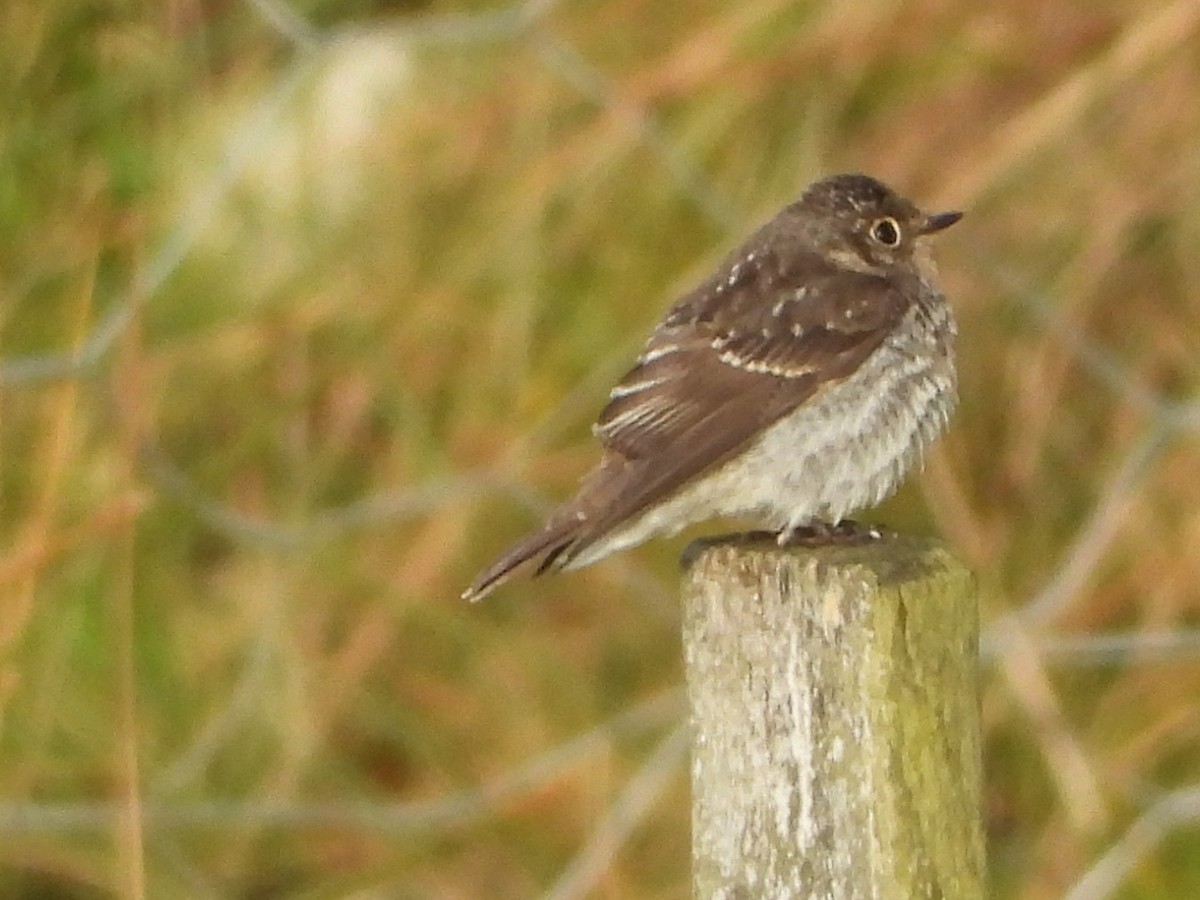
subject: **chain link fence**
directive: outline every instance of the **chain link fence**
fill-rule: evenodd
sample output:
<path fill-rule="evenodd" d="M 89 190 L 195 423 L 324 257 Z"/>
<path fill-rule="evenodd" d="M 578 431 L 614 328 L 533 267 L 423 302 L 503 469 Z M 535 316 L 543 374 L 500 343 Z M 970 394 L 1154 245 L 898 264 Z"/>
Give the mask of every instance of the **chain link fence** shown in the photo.
<path fill-rule="evenodd" d="M 679 896 L 686 892 L 686 834 L 662 878 L 652 839 L 685 824 L 683 698 L 664 641 L 675 627 L 673 549 L 651 549 L 466 610 L 451 603 L 472 567 L 566 493 L 590 456 L 586 425 L 659 309 L 716 254 L 826 168 L 870 167 L 927 206 L 966 207 L 969 216 L 939 256 L 962 329 L 963 413 L 920 480 L 926 503 L 889 506 L 904 527 L 937 528 L 971 561 L 984 583 L 990 831 L 998 897 L 1179 897 L 1199 889 L 1200 716 L 1191 700 L 1200 686 L 1200 457 L 1199 333 L 1200 115 L 1194 110 L 1200 7 L 1185 1 L 1042 13 L 1019 1 L 985 10 L 929 3 L 870 11 L 829 4 L 706 4 L 691 14 L 646 11 L 541 0 L 464 13 L 249 0 L 245 5 L 184 2 L 77 26 L 100 54 L 149 56 L 178 62 L 139 117 L 159 170 L 134 199 L 81 204 L 80 234 L 95 230 L 95 250 L 66 249 L 57 289 L 53 254 L 68 219 L 24 222 L 45 257 L 13 239 L 0 361 L 7 548 L 0 563 L 8 590 L 0 716 L 13 763 L 0 810 L 15 894 L 59 873 L 135 895 L 283 896 L 307 883 L 376 897 L 412 884 L 413 896 L 484 896 Z M 263 847 L 297 857 L 266 883 L 251 876 Z M 504 703 L 535 720 L 489 737 Z M 13 64 L 30 78 L 50 50 L 33 46 Z M 9 181 L 10 236 L 22 218 L 20 182 Z M 45 133 L 71 132 L 46 109 Z"/>

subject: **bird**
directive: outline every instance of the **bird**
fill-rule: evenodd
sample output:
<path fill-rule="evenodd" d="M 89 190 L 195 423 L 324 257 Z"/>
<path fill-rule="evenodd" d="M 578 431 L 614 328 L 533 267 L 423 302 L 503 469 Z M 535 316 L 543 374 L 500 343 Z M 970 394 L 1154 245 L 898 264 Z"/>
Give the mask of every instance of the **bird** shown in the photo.
<path fill-rule="evenodd" d="M 668 308 L 627 374 L 615 385 L 592 430 L 602 450 L 598 464 L 582 479 L 577 493 L 549 515 L 544 524 L 483 569 L 461 596 L 478 601 L 518 572 L 578 569 L 618 551 L 712 518 L 741 518 L 772 531 L 782 547 L 806 529 L 834 525 L 888 497 L 947 425 L 958 401 L 954 345 L 958 326 L 940 288 L 928 238 L 961 220 L 962 212 L 927 213 L 872 176 L 854 173 L 829 176 L 813 183 L 723 260 L 714 273 Z"/>

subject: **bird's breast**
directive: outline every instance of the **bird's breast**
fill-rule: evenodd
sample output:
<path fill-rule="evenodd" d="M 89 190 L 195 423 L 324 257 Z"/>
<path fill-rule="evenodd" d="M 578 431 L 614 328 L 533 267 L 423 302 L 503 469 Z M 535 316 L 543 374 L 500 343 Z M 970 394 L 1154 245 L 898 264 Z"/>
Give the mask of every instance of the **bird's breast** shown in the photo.
<path fill-rule="evenodd" d="M 940 295 L 932 295 L 928 302 L 915 305 L 888 339 L 849 377 L 820 389 L 813 397 L 763 432 L 751 445 L 686 493 L 683 506 L 691 510 L 710 502 L 722 515 L 755 515 L 772 527 L 800 524 L 815 518 L 836 520 L 881 501 L 895 490 L 922 452 L 944 428 L 957 401 L 953 352 L 954 324 L 948 307 Z"/>

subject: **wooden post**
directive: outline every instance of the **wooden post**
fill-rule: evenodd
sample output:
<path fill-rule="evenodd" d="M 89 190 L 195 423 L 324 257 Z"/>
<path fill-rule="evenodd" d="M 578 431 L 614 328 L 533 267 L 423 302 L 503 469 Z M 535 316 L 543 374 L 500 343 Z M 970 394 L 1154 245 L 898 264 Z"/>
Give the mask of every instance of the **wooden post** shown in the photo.
<path fill-rule="evenodd" d="M 859 543 L 780 549 L 770 539 L 710 541 L 693 559 L 685 584 L 683 636 L 692 719 L 693 881 L 696 900 L 944 898 L 948 900 L 982 900 L 985 893 L 977 666 L 978 616 L 973 575 L 937 541 L 891 536 Z"/>

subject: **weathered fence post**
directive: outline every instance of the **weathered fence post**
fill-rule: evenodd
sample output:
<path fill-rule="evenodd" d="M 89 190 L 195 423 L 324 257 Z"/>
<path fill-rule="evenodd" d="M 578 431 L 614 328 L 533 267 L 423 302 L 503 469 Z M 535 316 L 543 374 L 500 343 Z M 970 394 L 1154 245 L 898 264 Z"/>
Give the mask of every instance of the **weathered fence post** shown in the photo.
<path fill-rule="evenodd" d="M 981 758 L 977 683 L 977 604 L 973 576 L 937 541 L 891 536 L 864 543 L 779 549 L 770 540 L 711 542 L 693 559 L 685 582 L 684 645 L 692 720 L 693 882 L 696 900 L 817 898 L 833 900 L 908 900 L 912 898 L 983 899 L 985 876 L 981 813 Z"/>

